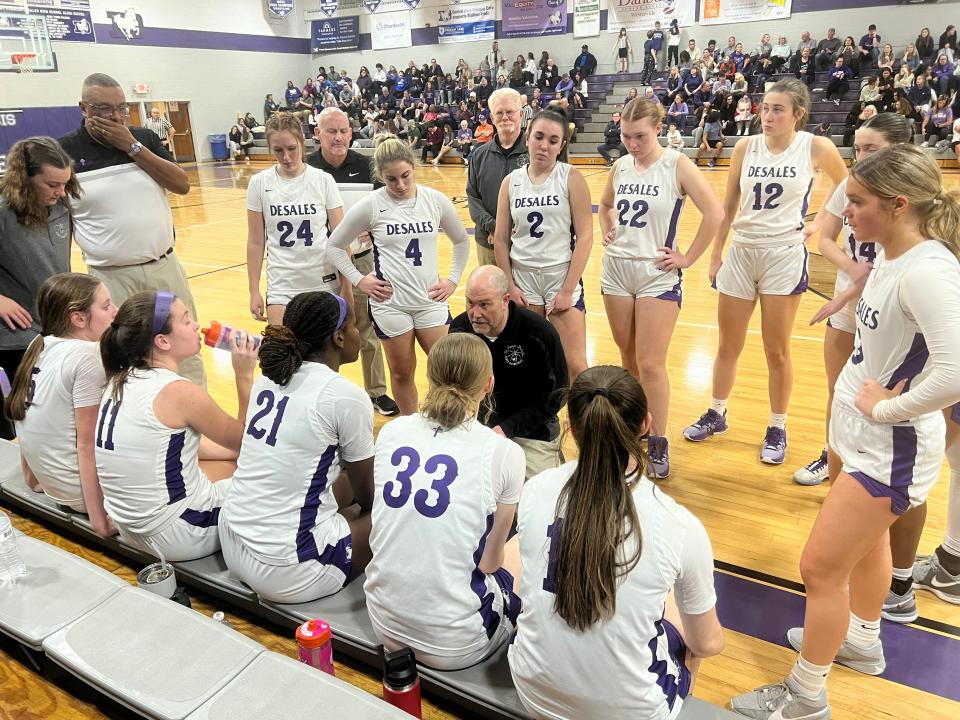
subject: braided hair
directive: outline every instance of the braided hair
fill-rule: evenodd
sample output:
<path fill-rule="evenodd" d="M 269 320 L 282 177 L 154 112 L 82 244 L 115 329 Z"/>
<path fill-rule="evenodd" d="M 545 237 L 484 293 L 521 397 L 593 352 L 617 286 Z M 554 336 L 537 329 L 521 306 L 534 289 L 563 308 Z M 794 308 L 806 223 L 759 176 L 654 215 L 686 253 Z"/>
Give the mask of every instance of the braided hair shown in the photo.
<path fill-rule="evenodd" d="M 312 291 L 297 294 L 286 307 L 282 325 L 267 325 L 259 354 L 259 361 L 263 375 L 279 385 L 286 385 L 309 355 L 323 349 L 336 331 L 342 327 L 348 311 L 345 301 L 337 296 L 325 291 Z"/>

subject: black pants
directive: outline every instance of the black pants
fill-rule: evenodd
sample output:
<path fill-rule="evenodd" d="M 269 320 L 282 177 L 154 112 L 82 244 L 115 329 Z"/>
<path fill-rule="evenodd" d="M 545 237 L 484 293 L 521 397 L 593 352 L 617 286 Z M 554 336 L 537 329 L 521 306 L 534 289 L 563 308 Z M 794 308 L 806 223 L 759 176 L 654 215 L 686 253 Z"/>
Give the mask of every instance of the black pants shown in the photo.
<path fill-rule="evenodd" d="M 836 99 L 842 101 L 845 95 L 849 90 L 849 83 L 844 80 L 832 79 L 828 84 L 825 95 L 826 100 L 832 99 L 830 96 L 836 94 Z"/>
<path fill-rule="evenodd" d="M 668 67 L 675 65 L 679 65 L 679 46 L 668 46 Z"/>
<path fill-rule="evenodd" d="M 421 158 L 421 162 L 426 162 L 428 152 L 432 152 L 435 159 L 442 147 L 442 143 L 431 144 L 425 143 L 422 149 Z"/>
<path fill-rule="evenodd" d="M 27 349 L 4 350 L 0 350 L 0 365 L 12 384 L 18 367 Z M 0 412 L 0 438 L 11 440 L 15 437 L 14 423 L 6 418 L 5 412 Z M 0 398 L 3 398 L 2 392 L 0 392 Z"/>
<path fill-rule="evenodd" d="M 625 155 L 627 151 L 625 147 L 622 143 L 612 143 L 606 142 L 597 146 L 597 151 L 608 163 L 612 163 L 614 159 L 610 153 L 615 150 L 619 152 L 618 157 Z"/>

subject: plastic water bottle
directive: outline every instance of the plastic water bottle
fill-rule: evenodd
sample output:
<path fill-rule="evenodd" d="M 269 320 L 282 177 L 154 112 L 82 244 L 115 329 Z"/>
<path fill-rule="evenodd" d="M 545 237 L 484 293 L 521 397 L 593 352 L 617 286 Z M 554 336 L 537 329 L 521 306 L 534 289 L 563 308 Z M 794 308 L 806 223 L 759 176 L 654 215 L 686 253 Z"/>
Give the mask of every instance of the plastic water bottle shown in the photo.
<path fill-rule="evenodd" d="M 226 617 L 224 611 L 217 611 L 213 613 L 212 618 L 214 621 L 232 629 L 233 627 L 232 625 Z"/>
<path fill-rule="evenodd" d="M 232 350 L 230 342 L 233 333 L 237 331 L 229 326 L 224 325 L 216 321 L 212 321 L 206 328 L 200 329 L 205 338 L 205 344 L 216 349 Z M 254 349 L 258 348 L 261 342 L 261 338 L 257 336 L 251 336 L 254 343 Z"/>
<path fill-rule="evenodd" d="M 333 676 L 335 672 L 333 663 L 332 634 L 330 627 L 324 620 L 312 619 L 297 628 L 296 633 L 299 660 L 304 663 L 316 668 Z"/>
<path fill-rule="evenodd" d="M 414 652 L 409 647 L 392 653 L 384 651 L 383 655 L 384 663 L 383 697 L 386 702 L 417 718 L 422 718 L 420 684 Z"/>
<path fill-rule="evenodd" d="M 8 516 L 0 511 L 0 582 L 13 582 L 26 574 L 26 569 L 19 550 L 16 537 Z"/>

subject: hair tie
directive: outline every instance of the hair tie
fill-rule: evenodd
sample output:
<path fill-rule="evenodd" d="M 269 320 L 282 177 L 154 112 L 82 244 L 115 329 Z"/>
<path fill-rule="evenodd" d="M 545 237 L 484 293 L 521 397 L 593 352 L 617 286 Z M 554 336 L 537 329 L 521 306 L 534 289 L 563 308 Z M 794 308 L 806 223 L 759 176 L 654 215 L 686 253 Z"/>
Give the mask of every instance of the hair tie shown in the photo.
<path fill-rule="evenodd" d="M 933 202 L 934 206 L 939 205 L 943 203 L 944 194 L 942 190 L 939 190 L 934 197 Z"/>
<path fill-rule="evenodd" d="M 593 397 L 601 396 L 609 400 L 610 398 L 609 392 L 607 388 L 602 387 L 600 388 L 595 388 L 592 392 Z"/>
<path fill-rule="evenodd" d="M 156 291 L 151 338 L 160 334 L 169 316 L 172 304 L 175 298 L 173 294 L 167 291 Z"/>

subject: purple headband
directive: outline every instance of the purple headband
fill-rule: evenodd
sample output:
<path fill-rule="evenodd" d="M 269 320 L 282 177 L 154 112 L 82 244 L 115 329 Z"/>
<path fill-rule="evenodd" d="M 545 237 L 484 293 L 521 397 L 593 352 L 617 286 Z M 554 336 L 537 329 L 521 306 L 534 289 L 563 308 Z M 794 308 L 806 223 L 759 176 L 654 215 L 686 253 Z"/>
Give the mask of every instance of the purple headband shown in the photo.
<path fill-rule="evenodd" d="M 343 327 L 347 313 L 347 303 L 340 295 L 334 295 L 339 305 L 339 315 L 337 324 L 333 332 L 335 332 Z"/>
<path fill-rule="evenodd" d="M 172 304 L 175 298 L 173 294 L 167 291 L 157 291 L 156 294 L 152 327 L 152 337 L 160 334 L 169 317 Z"/>

